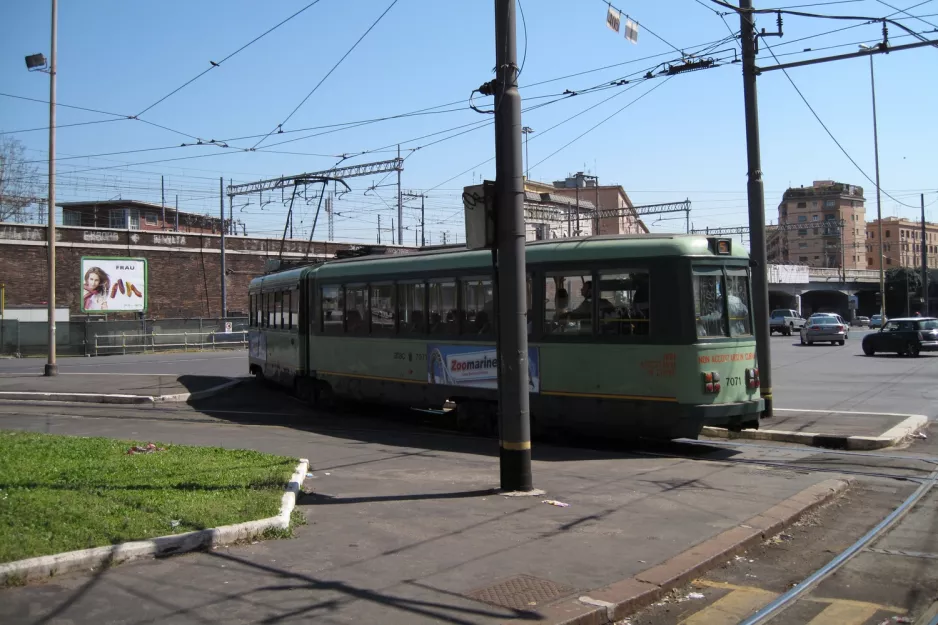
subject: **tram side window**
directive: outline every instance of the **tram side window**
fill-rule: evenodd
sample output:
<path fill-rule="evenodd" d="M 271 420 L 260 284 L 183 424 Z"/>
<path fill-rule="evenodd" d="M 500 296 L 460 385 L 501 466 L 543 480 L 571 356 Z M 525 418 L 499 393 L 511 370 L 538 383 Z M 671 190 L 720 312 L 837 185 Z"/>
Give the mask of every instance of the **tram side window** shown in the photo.
<path fill-rule="evenodd" d="M 629 272 L 601 272 L 599 282 L 599 327 L 601 336 L 645 336 L 649 334 L 650 319 L 649 274 L 644 271 L 633 271 Z"/>
<path fill-rule="evenodd" d="M 267 307 L 266 316 L 267 324 L 266 322 L 266 327 L 276 327 L 275 314 L 274 293 L 267 293 L 266 296 Z"/>
<path fill-rule="evenodd" d="M 431 282 L 429 288 L 429 309 L 430 333 L 448 335 L 458 333 L 459 324 L 455 281 Z"/>
<path fill-rule="evenodd" d="M 251 294 L 249 296 L 249 325 L 253 327 L 255 324 L 256 315 L 255 312 L 255 308 L 256 302 L 255 295 Z"/>
<path fill-rule="evenodd" d="M 462 281 L 463 293 L 463 304 L 465 315 L 462 331 L 463 334 L 476 335 L 493 335 L 495 321 L 494 306 L 494 292 L 492 279 L 480 277 L 478 278 L 467 278 Z"/>
<path fill-rule="evenodd" d="M 423 334 L 426 330 L 425 297 L 425 285 L 421 283 L 398 284 L 400 316 L 399 330 L 401 334 Z"/>
<path fill-rule="evenodd" d="M 367 335 L 369 332 L 369 321 L 368 290 L 366 286 L 362 285 L 350 286 L 346 288 L 346 292 L 345 303 L 346 333 L 358 335 Z"/>
<path fill-rule="evenodd" d="M 339 286 L 324 286 L 321 290 L 321 329 L 324 334 L 333 335 L 339 335 L 343 333 L 344 290 Z"/>
<path fill-rule="evenodd" d="M 728 303 L 729 323 L 731 336 L 753 336 L 750 310 L 750 297 L 749 276 L 745 270 L 728 270 L 726 279 L 727 283 L 726 287 Z"/>
<path fill-rule="evenodd" d="M 394 284 L 370 285 L 370 292 L 372 334 L 380 336 L 390 336 L 395 333 L 396 317 L 396 302 Z"/>
<path fill-rule="evenodd" d="M 726 316 L 724 304 L 725 287 L 721 268 L 701 268 L 694 268 L 693 282 L 696 328 L 698 337 L 727 337 Z"/>
<path fill-rule="evenodd" d="M 544 330 L 545 334 L 558 336 L 581 335 L 591 335 L 593 322 L 592 317 L 592 275 L 587 271 L 579 272 L 549 272 L 545 278 L 545 303 Z"/>
<path fill-rule="evenodd" d="M 283 293 L 278 291 L 274 293 L 274 310 L 273 327 L 279 328 L 283 328 Z"/>
<path fill-rule="evenodd" d="M 298 289 L 294 289 L 289 293 L 291 294 L 290 305 L 290 328 L 299 328 L 300 293 Z"/>

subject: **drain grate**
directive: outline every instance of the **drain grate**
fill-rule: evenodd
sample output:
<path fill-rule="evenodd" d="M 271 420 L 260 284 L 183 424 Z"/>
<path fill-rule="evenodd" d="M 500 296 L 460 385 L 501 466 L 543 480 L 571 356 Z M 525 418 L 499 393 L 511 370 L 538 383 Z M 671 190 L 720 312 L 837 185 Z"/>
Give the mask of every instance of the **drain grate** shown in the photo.
<path fill-rule="evenodd" d="M 467 596 L 478 601 L 517 610 L 528 610 L 535 606 L 542 605 L 573 593 L 576 589 L 551 581 L 522 574 L 502 581 L 490 586 L 470 592 Z"/>

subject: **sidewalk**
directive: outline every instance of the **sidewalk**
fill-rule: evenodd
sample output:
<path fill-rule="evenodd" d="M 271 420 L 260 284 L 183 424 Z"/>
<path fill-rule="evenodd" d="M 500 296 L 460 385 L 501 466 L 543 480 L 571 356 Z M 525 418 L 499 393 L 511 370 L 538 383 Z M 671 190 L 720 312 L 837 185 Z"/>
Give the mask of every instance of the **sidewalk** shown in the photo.
<path fill-rule="evenodd" d="M 228 623 L 232 622 L 323 623 L 498 623 L 511 619 L 544 623 L 609 621 L 604 601 L 613 606 L 638 593 L 650 599 L 699 571 L 697 564 L 718 565 L 810 506 L 833 494 L 829 475 L 720 462 L 722 458 L 748 457 L 749 451 L 714 450 L 706 460 L 537 446 L 533 468 L 536 484 L 548 492 L 538 497 L 507 497 L 492 493 L 499 472 L 496 441 L 402 428 L 361 420 L 311 415 L 301 428 L 192 423 L 52 420 L 41 425 L 57 433 L 95 434 L 97 428 L 116 438 L 132 431 L 137 438 L 255 449 L 310 458 L 310 473 L 297 506 L 309 519 L 294 539 L 263 542 L 51 579 L 47 583 L 0 591 L 0 619 L 5 623 L 69 620 L 75 623 Z M 570 506 L 556 507 L 542 500 L 558 500 Z"/>
<path fill-rule="evenodd" d="M 776 409 L 773 417 L 761 419 L 758 430 L 744 430 L 740 432 L 729 432 L 723 428 L 705 427 L 702 435 L 721 438 L 763 440 L 856 450 L 872 450 L 897 445 L 927 423 L 927 416 L 923 415 L 872 412 Z"/>
<path fill-rule="evenodd" d="M 89 402 L 96 403 L 125 403 L 130 404 L 186 401 L 206 397 L 237 384 L 237 380 L 222 376 L 200 375 L 101 373 L 60 373 L 56 377 L 46 377 L 41 374 L 26 374 L 20 373 L 0 374 L 0 400 Z"/>

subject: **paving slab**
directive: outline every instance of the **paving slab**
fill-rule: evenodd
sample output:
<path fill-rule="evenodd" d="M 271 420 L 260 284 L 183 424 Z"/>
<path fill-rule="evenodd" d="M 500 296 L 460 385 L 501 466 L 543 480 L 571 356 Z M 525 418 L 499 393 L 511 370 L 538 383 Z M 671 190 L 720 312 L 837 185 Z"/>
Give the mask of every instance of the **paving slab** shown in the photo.
<path fill-rule="evenodd" d="M 592 618 L 594 608 L 571 607 L 567 601 L 610 586 L 670 561 L 687 551 L 738 528 L 808 490 L 831 476 L 718 461 L 748 452 L 716 450 L 706 460 L 537 446 L 533 468 L 536 484 L 548 493 L 539 497 L 504 497 L 493 491 L 499 473 L 496 441 L 356 422 L 312 423 L 307 429 L 229 424 L 49 417 L 32 422 L 20 419 L 15 427 L 62 433 L 168 440 L 178 443 L 243 447 L 310 458 L 310 474 L 297 505 L 309 519 L 294 539 L 263 542 L 56 578 L 42 584 L 0 590 L 0 621 L 7 623 L 63 622 L 86 623 L 228 623 L 232 622 L 323 623 L 498 623 L 507 620 L 553 621 L 571 610 Z M 570 505 L 558 508 L 542 501 L 555 499 Z"/>
<path fill-rule="evenodd" d="M 218 389 L 232 382 L 231 378 L 215 375 L 200 375 L 113 373 L 62 373 L 51 378 L 37 373 L 0 373 L 0 398 L 8 400 L 26 400 L 81 401 L 107 403 L 138 403 L 156 399 L 185 400 L 194 394 L 198 396 L 214 389 Z"/>
<path fill-rule="evenodd" d="M 841 447 L 846 449 L 865 450 L 878 449 L 898 444 L 929 422 L 927 416 L 911 414 L 849 411 L 797 409 L 776 409 L 773 417 L 761 419 L 758 430 L 748 429 L 738 432 L 730 432 L 723 428 L 705 427 L 703 435 L 724 438 L 735 438 L 797 443 L 823 447 Z"/>

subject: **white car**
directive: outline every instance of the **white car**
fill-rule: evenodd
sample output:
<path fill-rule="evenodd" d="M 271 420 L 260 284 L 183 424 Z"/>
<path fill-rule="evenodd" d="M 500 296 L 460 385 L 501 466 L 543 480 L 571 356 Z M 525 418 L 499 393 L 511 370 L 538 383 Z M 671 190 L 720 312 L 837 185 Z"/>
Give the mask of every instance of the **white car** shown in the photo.
<path fill-rule="evenodd" d="M 849 338 L 850 325 L 839 314 L 833 313 L 813 313 L 809 318 L 807 323 L 810 324 L 812 319 L 820 317 L 834 318 L 842 325 L 845 327 L 845 338 Z"/>

